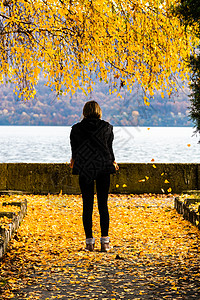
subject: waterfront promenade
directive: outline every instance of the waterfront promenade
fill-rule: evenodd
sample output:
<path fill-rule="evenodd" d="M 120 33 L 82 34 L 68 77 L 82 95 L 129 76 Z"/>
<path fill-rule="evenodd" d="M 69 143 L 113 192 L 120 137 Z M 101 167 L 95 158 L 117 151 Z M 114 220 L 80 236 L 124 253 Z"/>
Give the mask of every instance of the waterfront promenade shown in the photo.
<path fill-rule="evenodd" d="M 149 194 L 135 195 L 131 194 L 125 195 L 110 194 L 109 198 L 111 251 L 107 253 L 101 253 L 99 240 L 100 234 L 99 219 L 96 201 L 95 202 L 93 220 L 94 225 L 95 251 L 90 253 L 83 251 L 85 244 L 81 217 L 82 211 L 81 195 L 61 195 L 50 195 L 44 196 L 38 195 L 10 196 L 20 199 L 26 198 L 28 202 L 28 212 L 17 232 L 12 238 L 7 252 L 1 262 L 1 281 L 0 289 L 2 299 L 39 299 L 43 300 L 60 299 L 184 299 L 200 299 L 200 272 L 199 243 L 200 233 L 198 229 L 185 220 L 174 209 L 174 195 L 161 195 Z"/>

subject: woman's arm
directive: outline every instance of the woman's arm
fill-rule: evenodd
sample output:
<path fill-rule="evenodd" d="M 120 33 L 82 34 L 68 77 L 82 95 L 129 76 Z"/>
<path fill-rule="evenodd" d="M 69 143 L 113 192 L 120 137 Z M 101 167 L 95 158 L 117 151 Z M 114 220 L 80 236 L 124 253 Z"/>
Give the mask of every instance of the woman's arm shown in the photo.
<path fill-rule="evenodd" d="M 110 132 L 107 143 L 108 145 L 109 151 L 111 155 L 113 163 L 115 160 L 115 158 L 113 150 L 113 139 L 114 141 L 113 127 L 114 126 L 110 125 Z"/>
<path fill-rule="evenodd" d="M 110 153 L 112 158 L 113 164 L 115 168 L 115 170 L 119 170 L 119 167 L 115 160 L 115 158 L 113 150 L 113 143 L 114 137 L 113 128 L 111 124 L 110 126 L 111 130 L 108 141 L 108 145 Z"/>
<path fill-rule="evenodd" d="M 76 152 L 78 148 L 79 144 L 77 138 L 77 133 L 74 131 L 76 131 L 74 127 L 74 125 L 71 130 L 70 137 L 70 142 L 72 155 L 72 159 L 73 161 L 75 160 Z"/>

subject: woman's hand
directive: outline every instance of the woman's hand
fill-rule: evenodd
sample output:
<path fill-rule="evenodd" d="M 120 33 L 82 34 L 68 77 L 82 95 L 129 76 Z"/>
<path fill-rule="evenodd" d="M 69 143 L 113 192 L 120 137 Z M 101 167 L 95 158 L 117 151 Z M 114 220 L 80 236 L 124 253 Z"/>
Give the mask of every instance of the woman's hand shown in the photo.
<path fill-rule="evenodd" d="M 115 160 L 113 163 L 113 164 L 115 168 L 116 171 L 119 170 L 119 167 L 117 163 L 116 162 Z"/>
<path fill-rule="evenodd" d="M 70 163 L 70 168 L 73 168 L 74 164 L 74 159 L 71 158 Z"/>

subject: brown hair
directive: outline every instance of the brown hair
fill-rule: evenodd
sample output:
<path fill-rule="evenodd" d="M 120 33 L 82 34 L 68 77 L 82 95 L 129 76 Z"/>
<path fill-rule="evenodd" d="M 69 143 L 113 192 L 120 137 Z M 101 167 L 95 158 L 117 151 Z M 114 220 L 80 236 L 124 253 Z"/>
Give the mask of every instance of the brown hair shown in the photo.
<path fill-rule="evenodd" d="M 86 102 L 83 108 L 83 114 L 84 118 L 96 118 L 100 119 L 102 115 L 102 113 L 101 109 L 99 105 L 96 101 L 93 100 L 91 101 Z"/>

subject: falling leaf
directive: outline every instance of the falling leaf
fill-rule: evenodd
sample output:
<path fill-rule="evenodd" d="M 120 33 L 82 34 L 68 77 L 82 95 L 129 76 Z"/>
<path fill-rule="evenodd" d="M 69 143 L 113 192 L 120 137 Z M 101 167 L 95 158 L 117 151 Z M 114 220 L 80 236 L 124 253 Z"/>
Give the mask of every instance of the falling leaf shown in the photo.
<path fill-rule="evenodd" d="M 191 147 L 191 144 L 187 144 L 188 147 Z"/>
<path fill-rule="evenodd" d="M 165 183 L 169 183 L 169 182 L 166 178 L 164 182 Z"/>
<path fill-rule="evenodd" d="M 145 176 L 146 180 L 148 180 L 150 178 L 147 176 Z"/>
<path fill-rule="evenodd" d="M 119 184 L 116 184 L 116 188 L 120 187 L 119 186 Z"/>
<path fill-rule="evenodd" d="M 151 161 L 152 162 L 156 161 L 152 158 Z"/>
<path fill-rule="evenodd" d="M 142 180 L 138 180 L 138 182 L 145 182 L 145 179 L 140 179 Z"/>
<path fill-rule="evenodd" d="M 153 163 L 153 168 L 157 168 L 156 167 Z"/>
<path fill-rule="evenodd" d="M 127 187 L 127 185 L 125 184 L 123 184 L 123 188 Z"/>
<path fill-rule="evenodd" d="M 172 190 L 172 188 L 168 188 L 167 191 L 170 193 Z"/>

